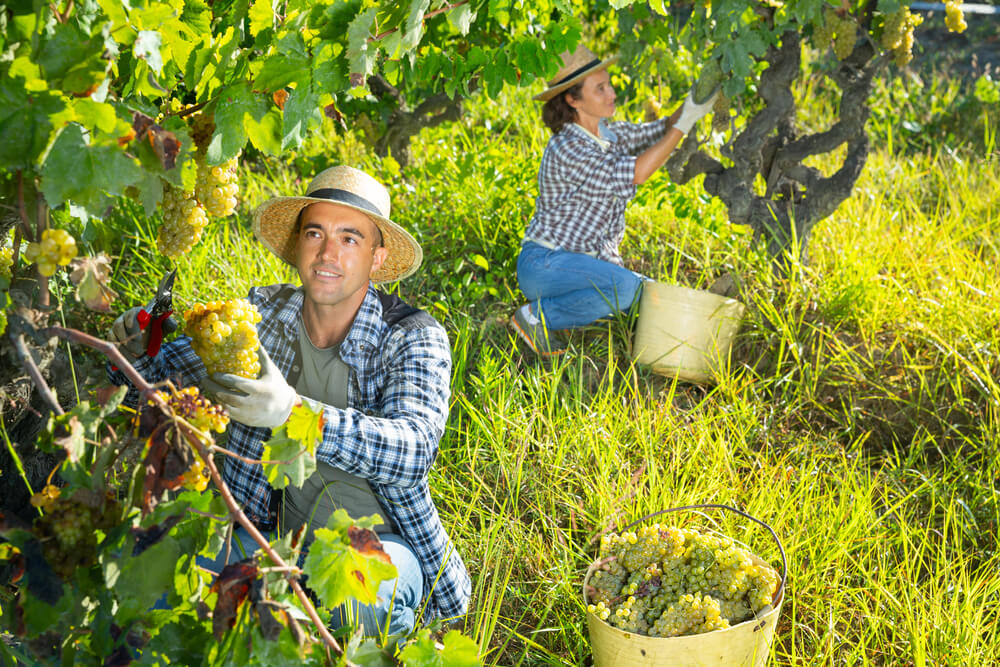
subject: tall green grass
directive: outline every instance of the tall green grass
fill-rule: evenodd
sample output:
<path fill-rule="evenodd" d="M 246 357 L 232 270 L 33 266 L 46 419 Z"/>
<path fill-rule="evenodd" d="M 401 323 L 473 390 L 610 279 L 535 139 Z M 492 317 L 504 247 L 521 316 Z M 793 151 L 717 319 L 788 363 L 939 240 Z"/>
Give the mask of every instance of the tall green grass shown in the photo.
<path fill-rule="evenodd" d="M 474 599 L 463 629 L 479 642 L 488 665 L 583 665 L 590 659 L 579 586 L 601 532 L 669 506 L 724 502 L 741 508 L 773 526 L 788 553 L 788 584 L 773 651 L 774 663 L 802 665 L 983 665 L 1000 663 L 997 470 L 1000 435 L 998 229 L 998 159 L 952 146 L 929 152 L 893 150 L 876 130 L 873 152 L 852 197 L 814 231 L 810 262 L 777 279 L 747 231 L 727 224 L 724 207 L 700 193 L 697 182 L 678 187 L 661 174 L 645 186 L 630 209 L 625 263 L 655 279 L 703 287 L 725 271 L 739 276 L 747 314 L 726 375 L 712 388 L 671 382 L 631 363 L 627 322 L 621 319 L 571 335 L 572 353 L 551 364 L 532 358 L 507 331 L 505 320 L 521 298 L 513 272 L 519 241 L 533 210 L 537 167 L 547 135 L 526 95 L 507 91 L 499 99 L 473 101 L 461 123 L 423 132 L 415 141 L 413 162 L 401 172 L 393 160 L 379 160 L 355 135 L 324 133 L 286 162 L 254 161 L 242 184 L 247 203 L 239 216 L 212 226 L 204 242 L 180 261 L 179 302 L 243 295 L 249 285 L 294 278 L 293 273 L 250 238 L 248 210 L 268 196 L 301 192 L 314 172 L 340 160 L 361 167 L 391 184 L 395 219 L 414 232 L 426 252 L 422 271 L 394 288 L 446 324 L 453 346 L 452 410 L 431 484 L 446 524 L 473 575 Z M 116 285 L 126 300 L 140 301 L 168 264 L 148 251 L 157 222 L 128 207 L 119 213 L 123 247 Z M 677 520 L 724 530 L 776 565 L 779 551 L 764 531 L 725 515 L 692 513 Z M 819 125 L 831 99 L 810 88 L 809 122 Z"/>

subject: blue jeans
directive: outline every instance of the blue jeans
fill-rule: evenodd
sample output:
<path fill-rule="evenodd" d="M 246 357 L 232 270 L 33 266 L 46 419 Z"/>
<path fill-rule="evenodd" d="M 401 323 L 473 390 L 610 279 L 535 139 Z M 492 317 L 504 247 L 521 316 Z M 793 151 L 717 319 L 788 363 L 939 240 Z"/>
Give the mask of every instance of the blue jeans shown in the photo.
<path fill-rule="evenodd" d="M 364 628 L 364 634 L 370 636 L 380 635 L 385 629 L 391 635 L 409 633 L 416 625 L 416 611 L 423 597 L 423 577 L 419 561 L 409 544 L 398 534 L 382 533 L 379 538 L 385 551 L 398 571 L 398 578 L 381 582 L 378 591 L 378 601 L 372 605 L 365 605 L 352 601 L 333 611 L 331 625 L 335 629 L 349 622 Z M 247 531 L 237 524 L 233 532 L 231 552 L 227 563 L 235 563 L 251 555 L 258 547 Z M 224 566 L 225 548 L 213 559 L 199 557 L 197 564 L 218 574 Z M 266 533 L 265 537 L 270 541 L 275 538 L 273 533 Z"/>
<path fill-rule="evenodd" d="M 642 282 L 648 278 L 618 265 L 583 254 L 559 249 L 550 249 L 532 242 L 524 243 L 517 261 L 517 275 L 520 288 L 533 305 L 532 312 L 541 318 L 548 329 L 564 329 L 580 327 L 618 312 L 628 310 L 639 298 Z"/>

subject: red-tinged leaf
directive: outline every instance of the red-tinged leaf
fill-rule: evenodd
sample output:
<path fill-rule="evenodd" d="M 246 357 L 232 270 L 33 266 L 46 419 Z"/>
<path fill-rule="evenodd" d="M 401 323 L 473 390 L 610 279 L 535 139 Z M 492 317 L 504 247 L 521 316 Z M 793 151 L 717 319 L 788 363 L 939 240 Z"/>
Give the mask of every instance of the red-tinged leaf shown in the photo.
<path fill-rule="evenodd" d="M 258 574 L 258 569 L 253 559 L 226 565 L 220 573 L 212 587 L 212 592 L 216 592 L 218 596 L 212 619 L 213 633 L 217 640 L 221 640 L 226 631 L 234 627 L 239 607 L 249 596 L 252 583 Z"/>
<path fill-rule="evenodd" d="M 97 256 L 87 256 L 74 259 L 72 263 L 71 281 L 77 285 L 77 299 L 83 303 L 87 308 L 100 312 L 111 313 L 111 303 L 119 296 L 108 286 L 110 279 L 111 267 L 109 258 L 103 253 Z"/>
<path fill-rule="evenodd" d="M 299 405 L 294 407 L 286 423 L 286 433 L 289 438 L 299 441 L 311 455 L 315 455 L 316 449 L 321 438 L 325 420 L 325 413 L 322 405 L 306 399 Z"/>
<path fill-rule="evenodd" d="M 122 149 L 129 144 L 136 136 L 134 129 L 130 129 L 127 133 L 123 135 L 118 138 L 117 142 Z"/>
<path fill-rule="evenodd" d="M 133 549 L 133 556 L 137 556 L 147 549 L 161 540 L 170 530 L 175 525 L 180 521 L 182 515 L 175 515 L 168 518 L 160 524 L 156 524 L 147 529 L 133 528 L 132 532 L 136 539 Z"/>
<path fill-rule="evenodd" d="M 387 563 L 391 563 L 391 559 L 384 550 L 376 532 L 370 529 L 360 527 L 352 525 L 348 529 L 348 537 L 350 545 L 361 554 L 367 557 L 374 557 Z"/>
<path fill-rule="evenodd" d="M 339 111 L 335 105 L 331 103 L 325 106 L 323 110 L 325 115 L 329 118 L 335 120 L 339 122 L 344 122 L 344 118 L 343 114 Z"/>
<path fill-rule="evenodd" d="M 184 475 L 194 462 L 194 455 L 191 449 L 186 443 L 178 442 L 173 428 L 163 427 L 154 430 L 148 440 L 144 463 L 145 473 L 144 480 L 143 515 L 147 514 L 154 509 L 165 490 L 176 490 L 182 486 Z"/>
<path fill-rule="evenodd" d="M 352 72 L 349 76 L 349 82 L 351 87 L 357 87 L 365 85 L 365 75 L 360 72 Z"/>
<path fill-rule="evenodd" d="M 289 96 L 288 90 L 280 89 L 272 93 L 272 98 L 277 107 L 283 111 L 285 103 Z"/>
<path fill-rule="evenodd" d="M 160 161 L 164 169 L 168 171 L 174 168 L 178 156 L 180 152 L 181 143 L 175 134 L 158 125 L 154 125 L 147 133 L 148 139 L 153 149 Z"/>

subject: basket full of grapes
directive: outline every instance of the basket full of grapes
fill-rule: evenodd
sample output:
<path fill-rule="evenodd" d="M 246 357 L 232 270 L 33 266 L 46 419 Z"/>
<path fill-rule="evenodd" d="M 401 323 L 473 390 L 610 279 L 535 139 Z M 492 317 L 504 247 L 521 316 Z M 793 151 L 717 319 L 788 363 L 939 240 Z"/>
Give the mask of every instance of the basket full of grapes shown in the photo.
<path fill-rule="evenodd" d="M 727 505 L 694 505 L 662 510 L 601 538 L 600 553 L 584 577 L 583 590 L 595 667 L 615 665 L 706 665 L 760 667 L 766 663 L 782 601 L 786 574 L 786 557 L 780 541 L 768 524 Z M 781 574 L 758 556 L 729 537 L 711 530 L 648 522 L 652 518 L 665 513 L 698 509 L 727 509 L 766 528 L 777 544 L 782 560 Z"/>

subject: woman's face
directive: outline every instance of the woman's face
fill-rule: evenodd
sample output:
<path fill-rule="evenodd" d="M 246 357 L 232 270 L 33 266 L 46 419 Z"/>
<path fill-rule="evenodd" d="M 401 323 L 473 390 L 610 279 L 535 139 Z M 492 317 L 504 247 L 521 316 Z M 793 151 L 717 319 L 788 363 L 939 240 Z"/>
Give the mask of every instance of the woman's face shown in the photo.
<path fill-rule="evenodd" d="M 589 75 L 584 79 L 580 97 L 567 96 L 566 100 L 568 104 L 576 110 L 581 120 L 588 116 L 600 119 L 613 117 L 615 110 L 615 92 L 610 83 L 610 76 L 607 70 L 602 70 Z"/>

